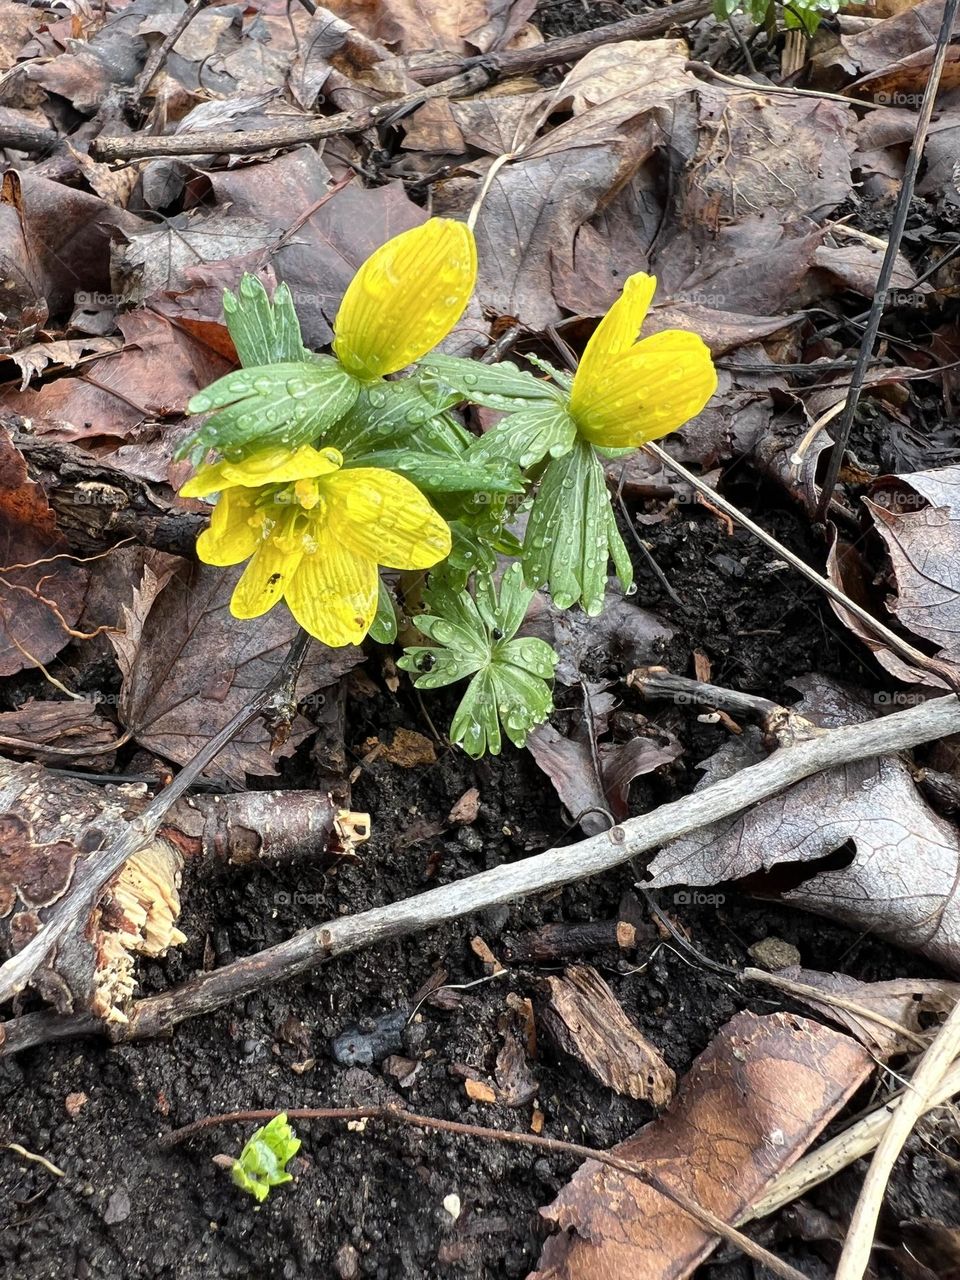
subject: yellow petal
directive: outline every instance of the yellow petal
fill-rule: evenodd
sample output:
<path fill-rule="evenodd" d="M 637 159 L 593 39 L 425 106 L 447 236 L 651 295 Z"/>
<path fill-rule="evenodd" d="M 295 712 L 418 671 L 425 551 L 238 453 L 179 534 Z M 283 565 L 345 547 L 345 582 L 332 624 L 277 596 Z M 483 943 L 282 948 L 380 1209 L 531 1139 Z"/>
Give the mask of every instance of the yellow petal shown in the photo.
<path fill-rule="evenodd" d="M 398 235 L 376 250 L 362 265 L 348 287 L 336 318 L 333 350 L 345 369 L 360 380 L 369 380 L 394 372 L 421 358 L 451 331 L 465 309 L 474 286 L 477 268 L 476 247 L 472 231 L 465 224 L 448 219 L 433 218 L 422 225 Z"/>
<path fill-rule="evenodd" d="M 716 390 L 717 377 L 708 349 L 699 336 L 687 331 L 667 330 L 643 340 L 627 353 L 614 358 L 606 364 L 602 383 L 590 386 L 590 394 L 578 407 L 575 417 L 581 434 L 595 445 L 613 448 L 633 446 L 661 437 L 694 417 L 702 410 Z"/>
<path fill-rule="evenodd" d="M 240 563 L 254 553 L 260 542 L 259 529 L 249 523 L 254 510 L 254 495 L 241 490 L 228 490 L 222 493 L 211 515 L 209 527 L 199 535 L 196 546 L 198 558 L 207 564 L 225 566 Z"/>
<path fill-rule="evenodd" d="M 303 557 L 303 549 L 283 550 L 272 537 L 261 543 L 241 576 L 234 590 L 230 604 L 230 611 L 236 618 L 253 618 L 262 615 L 280 600 L 292 580 Z"/>
<path fill-rule="evenodd" d="M 571 395 L 571 405 L 575 414 L 578 407 L 589 399 L 592 387 L 603 383 L 606 368 L 612 358 L 630 350 L 637 340 L 656 288 L 656 278 L 645 273 L 636 273 L 628 278 L 624 285 L 621 295 L 602 319 L 587 344 L 575 375 Z"/>
<path fill-rule="evenodd" d="M 316 552 L 304 556 L 285 590 L 285 600 L 296 620 L 314 637 L 331 647 L 359 644 L 368 631 L 376 613 L 378 592 L 378 577 L 376 565 L 369 557 L 358 555 L 344 545 L 328 525 L 318 531 Z"/>
<path fill-rule="evenodd" d="M 403 476 L 378 468 L 355 468 L 341 471 L 327 479 L 323 486 L 323 496 L 327 501 L 329 526 L 339 540 L 357 554 L 369 557 L 376 563 L 399 569 L 429 568 L 449 554 L 451 546 L 451 530 L 415 486 Z"/>
<path fill-rule="evenodd" d="M 180 495 L 184 497 L 197 497 L 237 486 L 256 487 L 268 484 L 283 483 L 330 474 L 342 465 L 342 456 L 336 449 L 328 448 L 318 450 L 304 444 L 294 451 L 281 446 L 259 451 L 239 461 L 222 460 L 215 464 L 203 467 L 181 488 Z"/>

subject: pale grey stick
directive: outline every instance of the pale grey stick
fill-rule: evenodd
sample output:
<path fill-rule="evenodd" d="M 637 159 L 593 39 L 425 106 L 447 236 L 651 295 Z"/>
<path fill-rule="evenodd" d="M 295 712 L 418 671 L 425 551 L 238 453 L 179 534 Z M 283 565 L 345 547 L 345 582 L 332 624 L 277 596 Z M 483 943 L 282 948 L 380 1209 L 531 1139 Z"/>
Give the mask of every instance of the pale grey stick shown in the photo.
<path fill-rule="evenodd" d="M 6 1023 L 0 1056 L 51 1039 L 100 1030 L 119 1039 L 136 1039 L 164 1033 L 181 1021 L 210 1012 L 261 988 L 305 972 L 333 956 L 353 952 L 389 939 L 425 931 L 437 925 L 601 873 L 678 837 L 728 817 L 817 772 L 878 755 L 895 753 L 960 731 L 960 701 L 951 694 L 871 721 L 823 731 L 813 738 L 779 750 L 766 759 L 708 787 L 572 846 L 556 849 L 456 881 L 396 903 L 324 922 L 279 944 L 204 974 L 171 991 L 138 1001 L 130 1008 L 128 1024 L 98 1027 L 86 1014 L 74 1020 L 34 1013 Z"/>

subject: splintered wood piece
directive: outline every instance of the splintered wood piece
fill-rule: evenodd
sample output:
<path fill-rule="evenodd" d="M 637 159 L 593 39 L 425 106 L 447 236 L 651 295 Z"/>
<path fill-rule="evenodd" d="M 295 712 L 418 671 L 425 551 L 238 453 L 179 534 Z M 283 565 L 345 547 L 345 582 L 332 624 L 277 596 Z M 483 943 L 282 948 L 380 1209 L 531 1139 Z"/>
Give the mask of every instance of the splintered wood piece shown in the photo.
<path fill-rule="evenodd" d="M 591 966 L 570 966 L 562 978 L 548 977 L 543 984 L 549 994 L 540 1011 L 541 1024 L 563 1050 L 580 1061 L 601 1083 L 623 1095 L 650 1102 L 659 1107 L 670 1101 L 675 1089 L 676 1077 L 656 1048 L 649 1043 L 627 1016 L 611 990 Z"/>
<path fill-rule="evenodd" d="M 180 910 L 179 885 L 185 857 L 246 864 L 267 859 L 278 861 L 311 858 L 323 865 L 329 854 L 352 854 L 358 842 L 369 838 L 370 816 L 338 809 L 328 797 L 314 792 L 255 792 L 224 796 L 184 797 L 172 805 L 165 822 L 151 842 L 127 860 L 106 888 L 94 910 L 67 933 L 35 975 L 33 987 L 62 1014 L 86 1010 L 110 1023 L 123 1023 L 135 988 L 135 955 L 156 957 L 187 940 L 176 924 Z M 0 761 L 0 957 L 16 954 L 39 931 L 69 889 L 79 868 L 99 854 L 111 835 L 143 811 L 150 798 L 144 785 L 98 786 L 53 774 L 39 765 Z"/>

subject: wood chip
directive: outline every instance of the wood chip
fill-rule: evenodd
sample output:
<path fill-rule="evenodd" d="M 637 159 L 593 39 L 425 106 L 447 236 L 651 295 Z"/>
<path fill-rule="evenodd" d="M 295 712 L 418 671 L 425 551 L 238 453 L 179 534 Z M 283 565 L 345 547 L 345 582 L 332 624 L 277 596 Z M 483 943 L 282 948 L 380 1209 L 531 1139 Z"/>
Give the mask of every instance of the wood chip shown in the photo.
<path fill-rule="evenodd" d="M 552 977 L 545 980 L 548 997 L 540 1011 L 540 1021 L 561 1049 L 578 1059 L 595 1078 L 620 1094 L 662 1106 L 672 1098 L 675 1087 L 675 1076 L 656 1048 L 648 1042 L 626 1015 L 613 993 L 596 970 L 589 966 L 570 966 L 562 978 Z"/>
<path fill-rule="evenodd" d="M 494 1089 L 489 1085 L 481 1081 L 471 1079 L 467 1079 L 464 1083 L 465 1090 L 470 1100 L 491 1104 L 496 1103 L 496 1094 Z"/>

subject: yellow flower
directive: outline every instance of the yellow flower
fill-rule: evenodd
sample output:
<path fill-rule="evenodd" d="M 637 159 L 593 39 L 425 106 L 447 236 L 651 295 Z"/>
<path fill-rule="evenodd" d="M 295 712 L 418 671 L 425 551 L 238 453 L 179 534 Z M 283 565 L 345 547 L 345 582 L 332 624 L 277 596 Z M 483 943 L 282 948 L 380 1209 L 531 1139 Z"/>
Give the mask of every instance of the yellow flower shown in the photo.
<path fill-rule="evenodd" d="M 257 618 L 283 598 L 297 622 L 321 642 L 333 648 L 360 642 L 369 630 L 378 606 L 378 564 L 399 569 L 426 569 L 448 556 L 452 541 L 448 526 L 409 480 L 381 468 L 342 469 L 342 457 L 336 449 L 303 446 L 294 451 L 280 447 L 262 450 L 241 461 L 223 461 L 202 468 L 180 491 L 185 498 L 220 493 L 208 527 L 197 540 L 198 557 L 210 565 L 231 565 L 249 560 L 231 598 L 231 612 L 238 618 Z"/>
<path fill-rule="evenodd" d="M 472 231 L 464 223 L 442 218 L 433 218 L 421 225 L 398 235 L 376 250 L 362 265 L 348 287 L 335 320 L 333 350 L 342 366 L 359 381 L 370 381 L 400 370 L 425 355 L 453 329 L 463 312 L 474 287 L 477 270 L 476 246 Z"/>
<path fill-rule="evenodd" d="M 654 294 L 657 279 L 641 272 L 628 277 L 620 298 L 613 304 L 587 344 L 572 384 L 570 410 L 582 437 L 603 449 L 637 446 L 667 434 L 700 413 L 716 390 L 717 379 L 708 348 L 697 334 L 681 330 L 666 330 L 637 342 L 639 332 Z"/>

